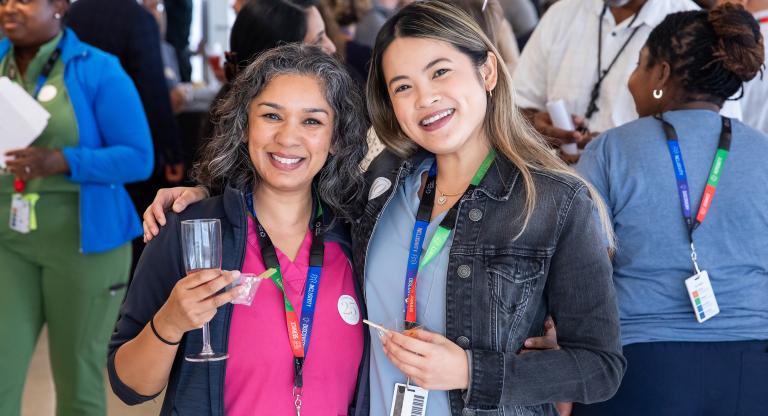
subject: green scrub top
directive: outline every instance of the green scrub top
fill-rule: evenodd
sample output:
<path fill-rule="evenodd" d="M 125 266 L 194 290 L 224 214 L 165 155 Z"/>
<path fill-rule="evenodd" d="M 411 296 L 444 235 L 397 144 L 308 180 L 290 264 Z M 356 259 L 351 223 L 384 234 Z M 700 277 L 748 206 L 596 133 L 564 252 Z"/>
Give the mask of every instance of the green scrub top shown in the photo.
<path fill-rule="evenodd" d="M 33 142 L 32 146 L 58 149 L 77 146 L 79 142 L 79 133 L 73 107 L 64 83 L 64 65 L 60 58 L 54 66 L 38 97 L 38 101 L 51 115 L 47 126 L 39 137 Z M 0 63 L 0 76 L 4 76 L 21 86 L 31 95 L 33 95 L 40 75 L 44 66 L 56 48 L 63 35 L 63 31 L 41 47 L 29 65 L 25 74 L 20 74 L 16 64 L 14 51 L 12 47 Z M 40 192 L 79 192 L 79 184 L 71 181 L 63 174 L 58 174 L 28 181 L 25 188 L 25 193 Z M 0 193 L 13 193 L 13 175 L 0 175 Z"/>

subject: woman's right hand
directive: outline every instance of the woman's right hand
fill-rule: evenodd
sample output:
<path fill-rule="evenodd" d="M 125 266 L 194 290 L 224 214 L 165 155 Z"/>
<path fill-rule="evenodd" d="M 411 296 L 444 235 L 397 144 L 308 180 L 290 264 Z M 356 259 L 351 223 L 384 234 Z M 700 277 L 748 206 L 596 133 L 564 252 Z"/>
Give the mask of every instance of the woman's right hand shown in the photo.
<path fill-rule="evenodd" d="M 208 197 L 208 192 L 203 187 L 175 187 L 173 188 L 165 188 L 158 190 L 155 198 L 151 204 L 145 211 L 143 215 L 143 226 L 144 234 L 143 239 L 146 244 L 159 233 L 159 227 L 164 226 L 166 222 L 164 211 L 169 208 L 178 213 L 182 212 L 189 205 Z"/>
<path fill-rule="evenodd" d="M 173 342 L 180 340 L 187 331 L 199 328 L 211 320 L 216 313 L 217 308 L 231 301 L 240 294 L 241 287 L 237 286 L 229 290 L 217 295 L 219 291 L 231 283 L 240 275 L 240 271 L 224 271 L 216 269 L 204 269 L 192 273 L 179 280 L 174 287 L 168 299 L 155 316 L 154 323 L 162 337 Z"/>

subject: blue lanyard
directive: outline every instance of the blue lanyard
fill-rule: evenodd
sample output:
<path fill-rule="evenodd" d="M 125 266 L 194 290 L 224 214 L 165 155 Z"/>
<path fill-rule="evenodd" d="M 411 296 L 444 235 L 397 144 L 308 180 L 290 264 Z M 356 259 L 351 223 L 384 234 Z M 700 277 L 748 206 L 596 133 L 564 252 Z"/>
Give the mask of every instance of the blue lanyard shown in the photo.
<path fill-rule="evenodd" d="M 427 253 L 422 260 L 423 243 L 428 225 L 432 214 L 436 188 L 437 164 L 434 161 L 429 171 L 423 194 L 418 209 L 411 239 L 404 286 L 404 298 L 405 330 L 413 329 L 417 326 L 416 307 L 416 292 L 415 287 L 419 271 L 425 267 L 444 247 L 455 225 L 458 214 L 459 203 L 454 204 L 441 222 L 427 249 Z M 485 176 L 495 158 L 496 152 L 491 149 L 473 177 L 464 195 L 470 194 Z"/>
<path fill-rule="evenodd" d="M 730 149 L 732 137 L 732 130 L 730 118 L 722 117 L 722 126 L 717 150 L 708 176 L 708 180 L 703 193 L 696 218 L 693 219 L 689 186 L 681 149 L 675 128 L 660 116 L 655 117 L 661 122 L 667 139 L 668 148 L 673 164 L 683 216 L 686 223 L 691 241 L 693 232 L 704 220 L 711 206 L 718 183 Z"/>
<path fill-rule="evenodd" d="M 318 200 L 317 214 L 313 223 L 312 230 L 314 235 L 310 251 L 310 264 L 308 270 L 305 292 L 302 304 L 302 309 L 300 322 L 301 338 L 301 344 L 303 344 L 303 356 L 298 356 L 298 351 L 293 351 L 296 358 L 304 358 L 308 353 L 315 314 L 317 297 L 322 271 L 324 252 L 324 240 L 322 231 L 322 207 Z M 256 224 L 262 257 L 267 268 L 275 268 L 277 272 L 272 279 L 283 293 L 287 314 L 293 311 L 293 307 L 288 299 L 283 286 L 283 279 L 274 245 L 266 232 L 258 220 L 253 203 L 252 193 L 248 192 L 245 197 L 248 209 Z M 287 316 L 288 321 L 293 319 Z"/>

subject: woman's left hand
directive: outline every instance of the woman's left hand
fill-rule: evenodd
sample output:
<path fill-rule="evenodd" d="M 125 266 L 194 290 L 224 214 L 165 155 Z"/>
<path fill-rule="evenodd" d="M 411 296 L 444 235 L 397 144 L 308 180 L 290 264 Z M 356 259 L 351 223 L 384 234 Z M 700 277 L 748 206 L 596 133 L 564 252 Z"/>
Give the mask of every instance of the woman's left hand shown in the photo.
<path fill-rule="evenodd" d="M 24 181 L 36 178 L 59 174 L 69 173 L 69 166 L 63 154 L 60 150 L 40 147 L 29 147 L 22 149 L 14 150 L 7 152 L 5 156 L 11 158 L 6 161 L 8 171 L 9 171 L 18 178 Z"/>
<path fill-rule="evenodd" d="M 393 331 L 389 331 L 381 338 L 384 350 L 389 360 L 415 384 L 427 390 L 467 390 L 469 382 L 469 365 L 466 351 L 445 337 L 439 334 L 419 329 L 409 336 Z"/>

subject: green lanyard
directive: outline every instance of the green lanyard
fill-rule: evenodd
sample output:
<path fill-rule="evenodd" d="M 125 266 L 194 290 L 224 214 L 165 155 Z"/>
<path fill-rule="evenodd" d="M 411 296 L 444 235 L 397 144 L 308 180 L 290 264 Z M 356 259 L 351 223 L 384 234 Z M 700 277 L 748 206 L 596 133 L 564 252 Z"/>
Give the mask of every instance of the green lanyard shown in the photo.
<path fill-rule="evenodd" d="M 454 204 L 440 224 L 429 244 L 423 257 L 421 257 L 423 240 L 432 215 L 436 189 L 437 165 L 435 161 L 430 169 L 422 198 L 418 209 L 411 240 L 404 287 L 405 299 L 406 330 L 412 328 L 416 322 L 416 284 L 418 273 L 434 259 L 446 244 L 455 225 L 458 213 L 459 203 Z M 496 152 L 492 148 L 471 180 L 470 185 L 464 193 L 464 196 L 470 194 L 485 176 L 496 156 Z"/>

